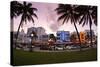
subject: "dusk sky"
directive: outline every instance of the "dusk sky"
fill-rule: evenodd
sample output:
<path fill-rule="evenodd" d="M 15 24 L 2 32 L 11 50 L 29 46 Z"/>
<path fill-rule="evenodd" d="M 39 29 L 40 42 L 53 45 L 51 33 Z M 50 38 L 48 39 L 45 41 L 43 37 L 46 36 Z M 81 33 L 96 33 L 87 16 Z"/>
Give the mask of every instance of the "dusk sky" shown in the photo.
<path fill-rule="evenodd" d="M 39 11 L 35 12 L 37 14 L 38 18 L 37 20 L 34 16 L 33 18 L 35 19 L 34 25 L 32 22 L 27 21 L 27 24 L 25 24 L 24 23 L 23 28 L 26 34 L 28 28 L 33 27 L 43 27 L 46 31 L 47 34 L 54 33 L 55 35 L 56 32 L 61 30 L 73 32 L 74 31 L 76 31 L 73 24 L 72 23 L 71 25 L 69 20 L 67 24 L 66 22 L 63 26 L 62 23 L 62 21 L 59 21 L 58 23 L 57 18 L 60 16 L 58 15 L 57 14 L 54 10 L 55 9 L 58 7 L 58 4 L 52 3 L 42 3 L 32 2 L 33 7 L 37 8 L 38 10 Z M 18 17 L 14 19 L 14 31 L 17 31 L 19 23 L 20 23 L 21 17 L 22 16 L 18 16 Z M 77 27 L 79 31 L 89 30 L 89 25 L 87 25 L 83 27 L 82 26 L 77 24 Z M 92 28 L 95 32 L 96 34 L 97 32 L 97 28 L 93 23 Z"/>

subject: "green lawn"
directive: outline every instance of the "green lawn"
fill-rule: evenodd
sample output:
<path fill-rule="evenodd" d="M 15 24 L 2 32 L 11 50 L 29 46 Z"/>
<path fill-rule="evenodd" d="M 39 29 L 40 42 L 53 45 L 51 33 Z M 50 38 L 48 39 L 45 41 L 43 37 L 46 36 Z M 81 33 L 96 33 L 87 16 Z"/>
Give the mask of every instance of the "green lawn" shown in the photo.
<path fill-rule="evenodd" d="M 83 61 L 96 61 L 97 59 L 97 49 L 92 49 L 84 51 L 72 52 L 28 52 L 20 50 L 15 50 L 14 48 L 14 54 L 13 61 L 14 61 L 13 65 L 29 65 L 40 64 L 44 64 L 59 63 L 73 62 L 77 62 L 78 60 L 78 62 Z"/>

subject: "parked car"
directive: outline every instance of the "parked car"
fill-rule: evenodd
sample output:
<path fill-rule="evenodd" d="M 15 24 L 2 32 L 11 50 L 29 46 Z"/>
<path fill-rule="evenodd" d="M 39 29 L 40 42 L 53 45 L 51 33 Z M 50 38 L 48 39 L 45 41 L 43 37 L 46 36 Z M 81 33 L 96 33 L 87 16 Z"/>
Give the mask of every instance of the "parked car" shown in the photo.
<path fill-rule="evenodd" d="M 63 46 L 61 45 L 57 46 L 56 45 L 55 50 L 64 50 Z"/>
<path fill-rule="evenodd" d="M 68 49 L 72 49 L 72 47 L 71 46 L 67 46 L 64 48 Z"/>
<path fill-rule="evenodd" d="M 64 48 L 69 49 L 77 49 L 81 47 L 79 46 L 73 45 L 69 45 Z"/>
<path fill-rule="evenodd" d="M 49 47 L 46 45 L 42 45 L 41 47 L 40 45 L 40 50 L 49 50 Z"/>

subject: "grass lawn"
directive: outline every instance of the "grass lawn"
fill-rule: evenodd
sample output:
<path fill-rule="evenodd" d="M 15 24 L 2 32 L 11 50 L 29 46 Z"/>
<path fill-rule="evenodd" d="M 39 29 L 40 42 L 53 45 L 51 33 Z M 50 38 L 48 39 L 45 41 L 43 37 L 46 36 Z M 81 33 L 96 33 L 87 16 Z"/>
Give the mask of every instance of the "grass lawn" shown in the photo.
<path fill-rule="evenodd" d="M 96 61 L 97 59 L 97 49 L 92 49 L 84 51 L 72 52 L 28 52 L 21 50 L 15 50 L 14 48 L 14 50 L 13 57 L 14 55 L 13 60 L 13 65 L 31 65 L 40 64 L 44 64 L 59 63 L 73 62 L 88 61 Z"/>

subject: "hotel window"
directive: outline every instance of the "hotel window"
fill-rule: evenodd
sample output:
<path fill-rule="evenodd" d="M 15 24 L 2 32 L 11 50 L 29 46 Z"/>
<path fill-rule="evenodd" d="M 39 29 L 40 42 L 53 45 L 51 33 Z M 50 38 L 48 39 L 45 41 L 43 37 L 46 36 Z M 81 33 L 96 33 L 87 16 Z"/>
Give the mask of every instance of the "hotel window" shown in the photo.
<path fill-rule="evenodd" d="M 59 40 L 61 38 L 58 37 L 57 39 Z"/>
<path fill-rule="evenodd" d="M 60 34 L 57 34 L 57 36 L 60 36 Z"/>

